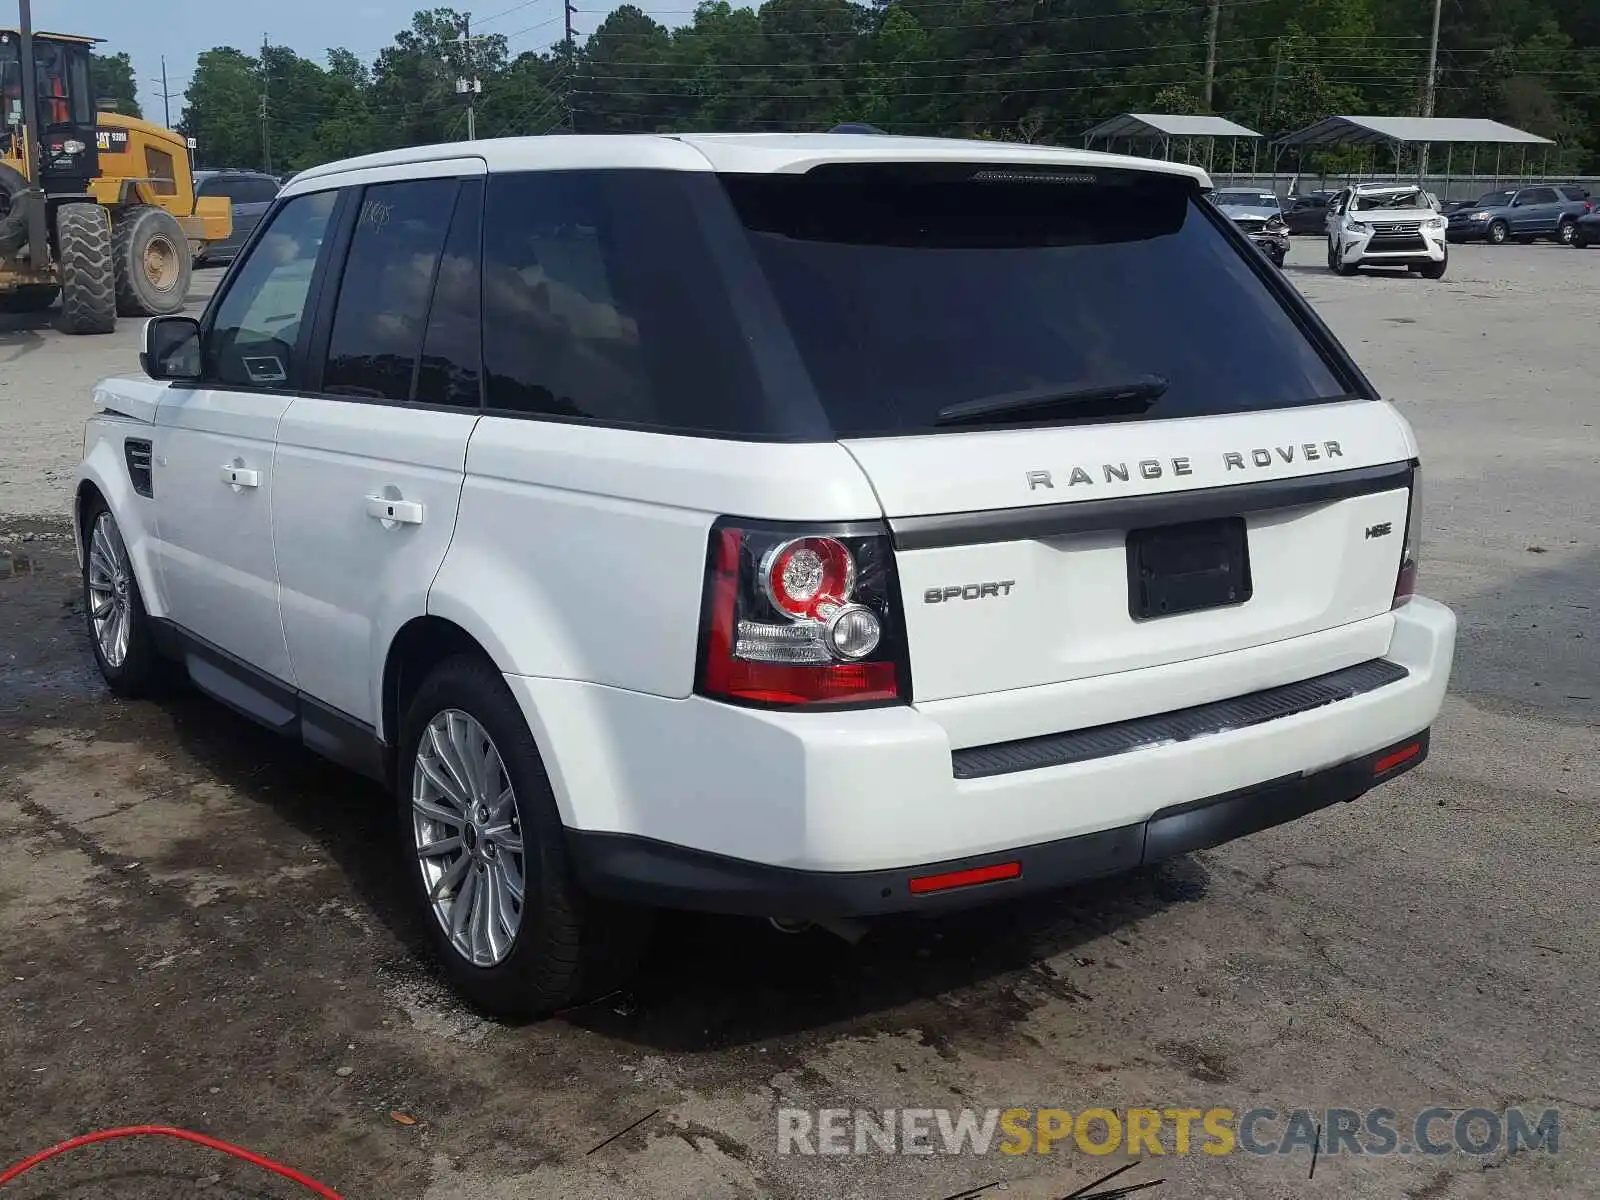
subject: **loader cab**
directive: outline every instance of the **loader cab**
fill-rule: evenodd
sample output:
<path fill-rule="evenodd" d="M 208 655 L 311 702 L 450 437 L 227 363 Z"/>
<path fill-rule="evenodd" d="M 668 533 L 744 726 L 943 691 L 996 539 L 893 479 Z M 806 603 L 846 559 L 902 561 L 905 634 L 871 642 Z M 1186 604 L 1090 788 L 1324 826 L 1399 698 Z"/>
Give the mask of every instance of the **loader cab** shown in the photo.
<path fill-rule="evenodd" d="M 38 32 L 32 37 L 43 177 L 39 182 L 48 196 L 84 194 L 90 181 L 99 174 L 95 97 L 91 72 L 91 49 L 96 39 Z M 14 30 L 0 30 L 0 95 L 3 99 L 3 129 L 0 133 L 0 149 L 9 157 L 18 158 L 24 124 L 19 34 Z"/>

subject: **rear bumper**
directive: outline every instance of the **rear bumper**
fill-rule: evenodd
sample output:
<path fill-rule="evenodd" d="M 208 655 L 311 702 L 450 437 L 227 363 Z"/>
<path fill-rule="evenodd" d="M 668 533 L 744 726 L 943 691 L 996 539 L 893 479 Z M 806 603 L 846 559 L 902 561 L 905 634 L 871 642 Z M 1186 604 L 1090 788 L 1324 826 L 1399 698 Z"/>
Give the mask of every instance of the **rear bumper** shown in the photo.
<path fill-rule="evenodd" d="M 639 896 L 653 888 L 663 904 L 751 912 L 747 892 L 769 907 L 787 894 L 741 878 L 802 881 L 812 875 L 837 876 L 845 897 L 863 903 L 849 877 L 882 877 L 876 893 L 940 864 L 1013 857 L 1022 849 L 1056 845 L 1071 859 L 1099 858 L 1099 869 L 1028 867 L 1032 878 L 1064 879 L 1121 870 L 1145 861 L 1151 822 L 1246 795 L 1296 817 L 1307 795 L 1349 799 L 1372 781 L 1359 764 L 1432 726 L 1442 703 L 1453 657 L 1455 618 L 1445 607 L 1418 597 L 1395 612 L 1342 629 L 1209 659 L 990 697 L 844 712 L 791 713 L 739 708 L 696 697 L 673 699 L 571 681 L 507 675 L 539 744 L 584 880 L 598 891 Z M 1052 729 L 1070 730 L 1147 713 L 1210 705 L 1351 667 L 1376 656 L 1405 669 L 1403 678 L 1313 707 L 1286 705 L 1287 715 L 1230 728 L 1226 719 L 1170 731 L 1091 756 L 1053 743 L 1047 764 L 986 774 L 963 769 L 956 755 Z M 766 915 L 813 916 L 787 901 Z M 1050 724 L 1024 729 L 1043 714 Z"/>
<path fill-rule="evenodd" d="M 1376 753 L 1308 775 L 1291 776 L 1160 810 L 1147 821 L 1003 852 L 878 871 L 848 872 L 807 871 L 755 863 L 628 835 L 572 832 L 568 842 L 580 880 L 591 892 L 646 905 L 747 915 L 816 920 L 875 917 L 907 912 L 940 912 L 997 902 L 1132 870 L 1291 821 L 1326 807 L 1360 798 L 1366 791 L 1419 765 L 1428 756 L 1429 734 L 1427 730 Z"/>

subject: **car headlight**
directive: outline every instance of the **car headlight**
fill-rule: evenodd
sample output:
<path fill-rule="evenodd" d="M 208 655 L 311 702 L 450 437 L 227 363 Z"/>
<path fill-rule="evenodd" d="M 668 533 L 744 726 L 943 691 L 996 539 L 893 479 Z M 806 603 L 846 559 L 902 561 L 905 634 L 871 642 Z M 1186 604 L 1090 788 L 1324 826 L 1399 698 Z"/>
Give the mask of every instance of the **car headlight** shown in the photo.
<path fill-rule="evenodd" d="M 1347 230 L 1352 233 L 1365 234 L 1371 232 L 1371 227 L 1366 223 L 1359 221 L 1352 221 L 1347 224 Z"/>
<path fill-rule="evenodd" d="M 1486 211 L 1479 211 L 1471 214 L 1470 219 L 1476 221 L 1487 220 L 1490 214 Z"/>
<path fill-rule="evenodd" d="M 1444 229 L 1447 225 L 1447 221 L 1443 216 L 1431 218 L 1425 221 L 1423 227 L 1432 230 L 1437 230 Z"/>
<path fill-rule="evenodd" d="M 79 140 L 73 139 L 65 141 L 62 145 L 62 149 L 65 154 L 75 156 L 84 153 L 86 149 L 85 143 Z"/>
<path fill-rule="evenodd" d="M 1286 231 L 1287 227 L 1286 223 L 1282 217 L 1272 217 L 1267 220 L 1264 227 L 1267 233 L 1282 233 Z"/>

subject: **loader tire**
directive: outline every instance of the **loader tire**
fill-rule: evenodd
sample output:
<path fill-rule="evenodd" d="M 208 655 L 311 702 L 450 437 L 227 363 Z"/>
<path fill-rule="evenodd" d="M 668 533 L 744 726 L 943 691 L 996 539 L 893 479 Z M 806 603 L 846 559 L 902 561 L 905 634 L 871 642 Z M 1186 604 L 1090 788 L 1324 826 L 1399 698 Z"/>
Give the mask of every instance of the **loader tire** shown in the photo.
<path fill-rule="evenodd" d="M 15 287 L 8 291 L 0 291 L 0 312 L 15 314 L 37 313 L 48 310 L 60 296 L 60 288 L 54 285 L 38 284 L 24 284 Z"/>
<path fill-rule="evenodd" d="M 57 208 L 56 219 L 62 306 L 62 328 L 69 334 L 100 334 L 113 332 L 116 324 L 116 294 L 112 254 L 112 234 L 107 212 L 101 205 L 89 203 L 70 203 Z"/>
<path fill-rule="evenodd" d="M 165 210 L 147 205 L 125 210 L 112 221 L 117 313 L 122 316 L 139 317 L 167 315 L 181 311 L 188 297 L 193 265 L 188 240 L 177 220 Z"/>

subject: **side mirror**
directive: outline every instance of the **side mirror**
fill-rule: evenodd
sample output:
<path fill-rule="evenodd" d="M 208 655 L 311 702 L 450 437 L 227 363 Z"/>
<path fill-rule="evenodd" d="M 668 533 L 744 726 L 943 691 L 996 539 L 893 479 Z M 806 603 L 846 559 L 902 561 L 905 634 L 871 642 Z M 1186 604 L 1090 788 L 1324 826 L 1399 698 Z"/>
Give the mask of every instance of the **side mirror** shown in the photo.
<path fill-rule="evenodd" d="M 161 316 L 150 319 L 145 327 L 140 363 L 146 374 L 157 381 L 197 381 L 202 375 L 200 324 L 196 319 L 182 316 Z"/>

